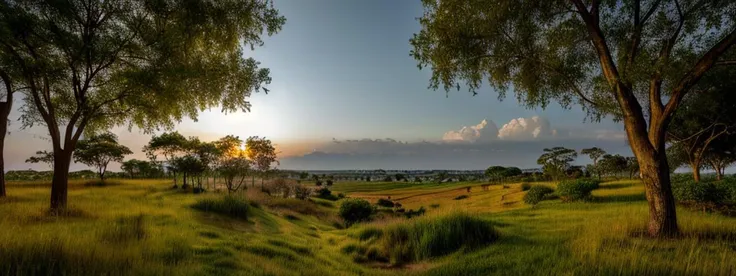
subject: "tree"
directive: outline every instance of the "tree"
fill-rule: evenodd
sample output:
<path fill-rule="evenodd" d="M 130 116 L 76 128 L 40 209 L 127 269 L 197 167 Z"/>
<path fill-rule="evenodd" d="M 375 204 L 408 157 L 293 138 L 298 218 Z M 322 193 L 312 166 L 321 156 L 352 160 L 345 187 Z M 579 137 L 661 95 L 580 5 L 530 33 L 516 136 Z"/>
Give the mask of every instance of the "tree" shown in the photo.
<path fill-rule="evenodd" d="M 537 161 L 537 164 L 542 165 L 544 173 L 550 176 L 554 179 L 557 180 L 566 174 L 567 169 L 570 167 L 570 163 L 574 161 L 577 157 L 577 153 L 575 150 L 562 147 L 555 147 L 553 148 L 545 148 L 544 151 L 545 153 L 540 156 Z"/>
<path fill-rule="evenodd" d="M 723 176 L 725 173 L 725 168 L 736 162 L 736 135 L 729 133 L 729 134 L 720 136 L 711 143 L 704 154 L 705 167 L 714 170 L 718 180 L 722 180 Z"/>
<path fill-rule="evenodd" d="M 635 157 L 625 157 L 626 161 L 626 170 L 628 171 L 629 175 L 629 179 L 632 179 L 635 174 L 639 171 L 639 166 L 638 162 Z"/>
<path fill-rule="evenodd" d="M 251 167 L 251 162 L 241 155 L 223 160 L 220 164 L 217 170 L 223 176 L 225 183 L 226 189 L 227 187 L 229 193 L 236 191 L 241 187 Z"/>
<path fill-rule="evenodd" d="M 500 180 L 503 178 L 506 171 L 506 168 L 502 166 L 491 166 L 485 170 L 485 175 L 490 178 L 494 180 Z"/>
<path fill-rule="evenodd" d="M 591 148 L 582 149 L 580 153 L 584 155 L 588 155 L 589 157 L 593 162 L 593 167 L 600 180 L 601 177 L 601 173 L 598 168 L 598 160 L 607 153 L 604 150 L 597 147 L 593 147 Z"/>
<path fill-rule="evenodd" d="M 75 162 L 81 163 L 96 168 L 101 181 L 104 181 L 104 178 L 107 167 L 110 162 L 122 162 L 125 155 L 132 154 L 132 152 L 128 147 L 118 144 L 116 135 L 112 133 L 102 133 L 104 134 L 95 135 L 83 140 L 79 140 L 74 156 Z"/>
<path fill-rule="evenodd" d="M 674 235 L 679 232 L 665 149 L 665 136 L 672 116 L 700 78 L 715 65 L 731 66 L 736 63 L 725 58 L 736 39 L 736 21 L 732 18 L 736 1 L 703 1 L 685 0 L 663 1 L 618 0 L 610 1 L 591 0 L 547 1 L 490 0 L 486 1 L 437 0 L 423 0 L 425 11 L 419 21 L 423 29 L 411 39 L 412 53 L 420 68 L 431 67 L 430 87 L 448 90 L 464 84 L 475 94 L 485 80 L 502 98 L 512 86 L 518 100 L 529 106 L 547 106 L 553 99 L 566 108 L 578 103 L 594 120 L 609 115 L 623 122 L 630 146 L 639 163 L 649 206 L 648 233 L 652 236 Z"/>
<path fill-rule="evenodd" d="M 507 167 L 505 168 L 504 177 L 513 177 L 518 176 L 523 174 L 522 170 L 520 168 L 516 167 Z"/>
<path fill-rule="evenodd" d="M 691 94 L 684 99 L 678 111 L 674 114 L 671 124 L 667 132 L 667 141 L 674 144 L 678 144 L 678 149 L 683 150 L 692 171 L 693 178 L 696 182 L 700 181 L 700 170 L 705 164 L 704 160 L 711 143 L 720 137 L 726 135 L 736 127 L 736 96 L 731 93 L 736 87 L 736 81 L 733 77 L 736 73 L 732 67 L 723 67 L 709 71 L 695 87 L 701 91 L 713 91 L 704 95 Z"/>
<path fill-rule="evenodd" d="M 599 167 L 600 173 L 608 175 L 616 175 L 627 170 L 627 166 L 628 164 L 626 158 L 620 155 L 616 154 L 617 155 L 605 154 L 601 159 L 599 163 Z"/>
<path fill-rule="evenodd" d="M 54 165 L 54 154 L 45 150 L 43 151 L 37 151 L 34 156 L 29 157 L 25 162 L 28 163 L 44 163 L 48 164 L 52 169 Z"/>
<path fill-rule="evenodd" d="M 172 162 L 186 151 L 188 142 L 185 137 L 177 132 L 167 132 L 158 136 L 154 135 L 149 142 L 143 149 L 149 159 L 153 162 L 159 162 L 157 160 L 159 155 L 163 156 L 168 167 L 173 177 L 174 187 L 177 187 L 176 166 L 172 166 Z"/>
<path fill-rule="evenodd" d="M 5 53 L 3 48 L 0 48 L 0 81 L 2 81 L 2 85 L 0 85 L 0 100 L 4 98 L 4 102 L 0 102 L 0 172 L 4 172 L 5 172 L 4 163 L 4 147 L 5 137 L 7 132 L 8 120 L 9 115 L 12 109 L 13 99 L 13 94 L 17 93 L 21 88 L 15 86 L 14 79 L 17 79 L 17 70 L 12 69 L 12 63 L 7 60 L 8 53 Z M 0 198 L 5 197 L 6 195 L 5 174 L 3 173 L 0 176 Z"/>
<path fill-rule="evenodd" d="M 0 55 L 19 71 L 18 86 L 26 87 L 22 119 L 25 126 L 46 125 L 55 157 L 51 196 L 51 208 L 55 210 L 66 207 L 68 170 L 77 142 L 83 133 L 92 133 L 118 125 L 137 126 L 147 132 L 163 127 L 170 128 L 184 117 L 196 118 L 198 111 L 218 105 L 225 111 L 249 110 L 251 104 L 245 99 L 270 81 L 269 71 L 259 67 L 259 62 L 244 57 L 245 47 L 262 45 L 261 35 L 278 32 L 285 21 L 268 1 L 225 0 L 163 1 L 130 0 L 112 1 L 93 0 L 89 1 L 71 0 L 67 1 L 6 1 L 0 4 Z"/>
<path fill-rule="evenodd" d="M 246 140 L 246 157 L 253 162 L 255 168 L 261 173 L 261 183 L 263 187 L 263 179 L 271 168 L 272 163 L 276 162 L 278 164 L 275 148 L 270 140 L 264 137 L 252 136 Z M 254 183 L 252 183 L 253 187 Z"/>

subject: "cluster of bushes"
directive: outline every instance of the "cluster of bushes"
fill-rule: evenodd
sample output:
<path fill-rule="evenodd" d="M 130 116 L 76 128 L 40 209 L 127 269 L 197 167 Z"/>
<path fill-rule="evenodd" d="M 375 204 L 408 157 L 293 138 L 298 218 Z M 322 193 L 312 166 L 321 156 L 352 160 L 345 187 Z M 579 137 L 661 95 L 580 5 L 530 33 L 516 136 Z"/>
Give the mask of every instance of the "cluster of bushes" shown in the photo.
<path fill-rule="evenodd" d="M 315 197 L 332 201 L 335 201 L 339 199 L 344 197 L 344 195 L 342 194 L 336 195 L 332 194 L 332 191 L 325 187 L 323 188 L 317 189 L 315 192 Z"/>
<path fill-rule="evenodd" d="M 678 202 L 705 210 L 718 210 L 732 212 L 736 204 L 736 178 L 729 177 L 719 181 L 701 180 L 700 182 L 696 182 L 691 179 L 676 179 L 672 183 L 672 189 L 674 197 Z"/>
<path fill-rule="evenodd" d="M 554 191 L 553 189 L 546 186 L 538 185 L 532 185 L 528 190 L 523 199 L 525 203 L 535 206 L 540 202 L 550 196 Z"/>
<path fill-rule="evenodd" d="M 246 199 L 242 196 L 226 195 L 227 196 L 215 197 L 201 198 L 192 206 L 193 208 L 201 211 L 217 213 L 235 218 L 239 218 L 246 219 L 248 215 L 248 211 L 249 205 Z"/>
<path fill-rule="evenodd" d="M 377 202 L 376 205 L 381 206 L 379 207 L 392 208 L 395 206 L 394 202 L 389 199 L 380 198 Z"/>
<path fill-rule="evenodd" d="M 349 226 L 355 223 L 364 221 L 368 221 L 375 210 L 373 206 L 367 201 L 363 199 L 355 198 L 350 198 L 343 201 L 340 207 L 339 212 L 340 217 L 342 218 L 347 226 Z"/>
<path fill-rule="evenodd" d="M 586 201 L 592 199 L 591 191 L 599 188 L 600 182 L 599 180 L 591 179 L 577 179 L 575 180 L 567 180 L 563 181 L 557 186 L 557 190 L 556 194 L 561 198 L 563 202 L 570 202 L 583 200 Z"/>
<path fill-rule="evenodd" d="M 391 225 L 383 229 L 367 228 L 359 234 L 361 240 L 368 241 L 361 245 L 351 244 L 343 248 L 343 252 L 351 254 L 356 261 L 368 261 L 389 262 L 395 265 L 425 260 L 450 254 L 462 248 L 469 250 L 487 245 L 494 241 L 498 238 L 498 234 L 489 222 L 476 217 L 460 213 L 437 218 L 427 217 Z"/>

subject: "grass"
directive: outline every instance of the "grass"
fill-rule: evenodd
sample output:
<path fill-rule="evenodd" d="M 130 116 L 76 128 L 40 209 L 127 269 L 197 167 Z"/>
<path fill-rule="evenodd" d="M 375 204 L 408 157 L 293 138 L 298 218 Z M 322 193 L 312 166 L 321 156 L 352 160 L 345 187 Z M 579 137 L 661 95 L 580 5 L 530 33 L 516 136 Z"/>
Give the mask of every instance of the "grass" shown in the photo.
<path fill-rule="evenodd" d="M 225 195 L 225 196 L 210 197 L 200 198 L 192 207 L 195 209 L 206 212 L 211 212 L 220 214 L 235 218 L 247 219 L 248 215 L 249 204 L 246 199 L 242 196 Z"/>
<path fill-rule="evenodd" d="M 736 218 L 678 207 L 678 219 L 683 235 L 677 238 L 658 240 L 641 236 L 648 214 L 642 183 L 627 180 L 603 182 L 588 202 L 563 203 L 558 199 L 541 201 L 535 209 L 524 203 L 521 184 L 510 184 L 508 190 L 496 184 L 483 191 L 478 183 L 383 183 L 337 182 L 332 190 L 373 202 L 389 196 L 408 210 L 430 205 L 424 216 L 408 219 L 392 216 L 344 229 L 336 215 L 342 200 L 334 202 L 315 199 L 304 201 L 269 197 L 250 187 L 246 192 L 232 195 L 246 199 L 247 218 L 235 218 L 192 208 L 198 201 L 223 199 L 224 193 L 190 194 L 170 189 L 171 183 L 166 180 L 117 180 L 118 185 L 86 186 L 84 181 L 70 182 L 69 207 L 64 214 L 48 214 L 49 185 L 42 182 L 11 182 L 8 186 L 9 197 L 0 202 L 0 275 L 360 275 L 487 275 L 492 274 L 515 275 L 735 275 L 736 268 Z M 462 245 L 477 242 L 445 243 L 445 237 L 453 241 L 461 240 L 448 225 L 465 225 L 455 218 L 452 222 L 440 220 L 459 212 L 473 219 L 463 229 L 475 229 L 477 225 L 491 225 L 497 236 L 492 242 L 473 248 Z M 391 251 L 387 244 L 396 244 L 395 248 L 408 248 L 404 266 L 390 266 Z M 402 239 L 401 233 L 413 233 L 427 240 Z M 557 183 L 530 183 L 555 188 Z M 463 194 L 470 196 L 463 200 L 453 200 Z M 473 186 L 470 194 L 464 187 Z"/>

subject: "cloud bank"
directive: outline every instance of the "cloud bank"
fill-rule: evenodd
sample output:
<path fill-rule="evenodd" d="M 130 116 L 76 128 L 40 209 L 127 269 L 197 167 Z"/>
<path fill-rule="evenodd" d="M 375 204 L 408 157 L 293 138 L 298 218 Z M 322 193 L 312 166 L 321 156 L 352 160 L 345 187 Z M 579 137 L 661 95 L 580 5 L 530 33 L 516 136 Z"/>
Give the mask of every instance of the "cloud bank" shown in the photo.
<path fill-rule="evenodd" d="M 553 138 L 557 136 L 557 130 L 551 128 L 550 123 L 546 118 L 536 116 L 526 118 L 518 118 L 510 120 L 499 129 L 495 123 L 486 119 L 482 120 L 479 124 L 472 126 L 464 126 L 458 130 L 452 130 L 443 134 L 442 141 L 449 142 L 469 142 L 473 143 L 480 142 L 487 142 L 499 140 L 514 141 L 522 141 L 537 140 Z"/>

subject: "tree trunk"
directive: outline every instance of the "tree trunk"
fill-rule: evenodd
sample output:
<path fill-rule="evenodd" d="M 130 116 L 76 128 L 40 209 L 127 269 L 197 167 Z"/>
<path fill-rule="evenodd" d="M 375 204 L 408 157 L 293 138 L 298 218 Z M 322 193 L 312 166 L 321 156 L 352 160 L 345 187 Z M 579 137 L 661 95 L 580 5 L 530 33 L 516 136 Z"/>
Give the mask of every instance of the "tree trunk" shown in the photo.
<path fill-rule="evenodd" d="M 58 149 L 54 151 L 54 159 L 52 183 L 51 196 L 50 205 L 51 203 L 51 211 L 58 211 L 66 208 L 67 204 L 68 181 L 69 169 L 72 155 L 70 151 Z"/>
<path fill-rule="evenodd" d="M 648 231 L 651 236 L 658 237 L 672 236 L 678 233 L 677 219 L 676 215 L 675 202 L 671 189 L 670 177 L 668 165 L 663 150 L 659 153 L 648 154 L 647 151 L 638 150 L 631 146 L 637 153 L 640 166 L 640 172 L 645 185 L 646 195 L 649 207 L 649 216 Z"/>
<path fill-rule="evenodd" d="M 4 163 L 4 146 L 5 136 L 7 132 L 7 113 L 3 112 L 3 110 L 0 110 L 0 198 L 7 197 L 6 190 L 5 176 Z"/>
<path fill-rule="evenodd" d="M 696 164 L 691 164 L 691 167 L 694 181 L 696 182 L 700 182 L 700 166 Z"/>

